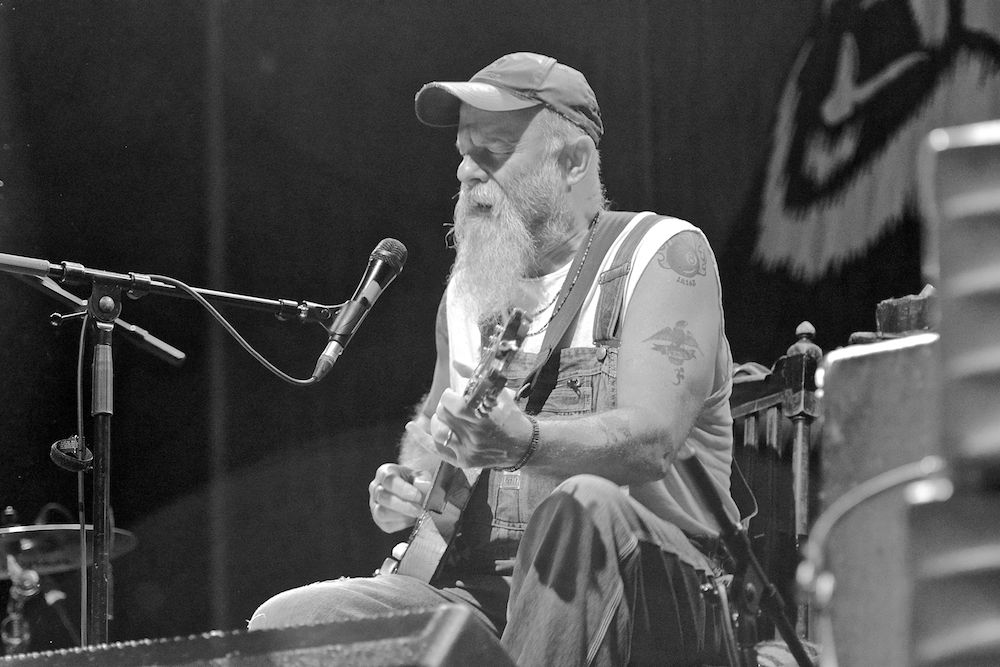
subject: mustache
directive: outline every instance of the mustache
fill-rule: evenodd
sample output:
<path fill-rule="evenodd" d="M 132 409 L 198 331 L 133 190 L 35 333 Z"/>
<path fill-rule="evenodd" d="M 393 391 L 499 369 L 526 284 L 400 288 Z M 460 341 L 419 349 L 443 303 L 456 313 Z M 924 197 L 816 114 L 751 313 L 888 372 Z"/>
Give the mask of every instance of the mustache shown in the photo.
<path fill-rule="evenodd" d="M 494 206 L 503 199 L 505 194 L 503 190 L 496 182 L 491 180 L 486 182 L 473 184 L 461 184 L 458 191 L 455 196 L 458 202 L 467 206 Z"/>

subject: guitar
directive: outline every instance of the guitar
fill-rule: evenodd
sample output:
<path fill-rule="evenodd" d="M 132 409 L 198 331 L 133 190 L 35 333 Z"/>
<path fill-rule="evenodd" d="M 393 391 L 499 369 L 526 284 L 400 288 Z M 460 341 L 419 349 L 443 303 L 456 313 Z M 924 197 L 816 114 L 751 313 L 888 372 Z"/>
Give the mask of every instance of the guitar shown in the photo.
<path fill-rule="evenodd" d="M 430 490 L 425 496 L 421 512 L 407 540 L 395 546 L 376 574 L 403 574 L 429 582 L 437 571 L 449 546 L 457 534 L 460 520 L 481 473 L 481 469 L 462 470 L 443 461 L 437 470 Z M 520 349 L 528 329 L 529 319 L 523 311 L 515 309 L 504 325 L 498 326 L 470 379 L 463 394 L 466 406 L 479 417 L 485 418 L 496 404 L 498 395 L 508 382 L 505 375 L 510 364 Z"/>

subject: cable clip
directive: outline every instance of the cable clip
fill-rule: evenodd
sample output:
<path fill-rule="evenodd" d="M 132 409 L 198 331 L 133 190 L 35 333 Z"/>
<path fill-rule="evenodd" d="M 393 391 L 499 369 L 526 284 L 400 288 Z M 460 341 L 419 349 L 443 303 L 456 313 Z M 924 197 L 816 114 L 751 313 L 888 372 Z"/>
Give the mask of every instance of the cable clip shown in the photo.
<path fill-rule="evenodd" d="M 83 445 L 82 439 L 77 435 L 73 435 L 57 441 L 50 447 L 50 459 L 58 466 L 70 472 L 82 472 L 89 471 L 93 465 L 93 453 Z M 82 449 L 84 453 L 83 458 L 78 455 Z"/>

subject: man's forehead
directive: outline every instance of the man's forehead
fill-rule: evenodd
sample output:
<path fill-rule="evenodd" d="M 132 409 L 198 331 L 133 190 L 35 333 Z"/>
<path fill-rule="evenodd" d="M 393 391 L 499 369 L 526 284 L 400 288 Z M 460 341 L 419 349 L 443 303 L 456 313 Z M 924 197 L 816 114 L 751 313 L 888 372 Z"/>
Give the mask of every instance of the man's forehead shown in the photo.
<path fill-rule="evenodd" d="M 521 110 L 498 112 L 482 110 L 463 103 L 460 109 L 458 130 L 460 139 L 463 134 L 467 134 L 477 143 L 492 140 L 501 140 L 516 144 L 525 133 L 538 112 L 539 106 Z"/>

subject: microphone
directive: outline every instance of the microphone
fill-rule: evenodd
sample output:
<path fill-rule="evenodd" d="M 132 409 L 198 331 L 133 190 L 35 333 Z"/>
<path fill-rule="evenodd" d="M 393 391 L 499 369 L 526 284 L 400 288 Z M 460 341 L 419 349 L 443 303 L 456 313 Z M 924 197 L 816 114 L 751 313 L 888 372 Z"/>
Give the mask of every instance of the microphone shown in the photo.
<path fill-rule="evenodd" d="M 407 251 L 403 243 L 391 238 L 381 240 L 371 254 L 366 271 L 352 297 L 340 310 L 328 330 L 330 335 L 328 344 L 318 359 L 312 378 L 317 381 L 326 375 L 349 342 L 374 303 L 383 291 L 401 271 L 406 259 Z"/>

